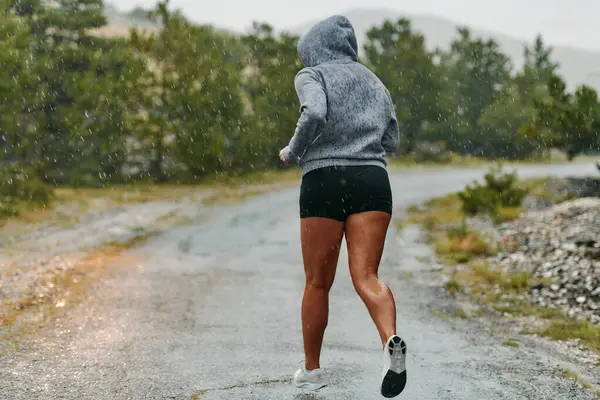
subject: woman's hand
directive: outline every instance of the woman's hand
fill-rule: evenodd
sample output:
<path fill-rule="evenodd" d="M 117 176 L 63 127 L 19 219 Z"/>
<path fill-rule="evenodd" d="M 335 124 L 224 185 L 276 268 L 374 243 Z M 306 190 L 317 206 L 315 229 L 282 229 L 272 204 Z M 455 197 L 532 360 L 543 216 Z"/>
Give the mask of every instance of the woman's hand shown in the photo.
<path fill-rule="evenodd" d="M 291 165 L 291 160 L 290 162 L 289 158 L 291 154 L 291 151 L 288 146 L 280 151 L 279 156 L 280 160 L 285 164 L 289 166 Z"/>

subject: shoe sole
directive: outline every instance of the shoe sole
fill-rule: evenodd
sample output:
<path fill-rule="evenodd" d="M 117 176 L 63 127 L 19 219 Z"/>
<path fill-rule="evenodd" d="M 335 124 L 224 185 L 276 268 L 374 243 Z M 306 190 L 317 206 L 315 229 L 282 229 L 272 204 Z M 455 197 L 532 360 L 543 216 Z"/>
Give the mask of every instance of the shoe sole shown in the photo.
<path fill-rule="evenodd" d="M 317 384 L 306 382 L 301 383 L 297 383 L 295 379 L 294 378 L 293 384 L 298 388 L 305 389 L 313 391 L 317 391 L 322 388 L 328 385 L 324 384 Z"/>
<path fill-rule="evenodd" d="M 407 381 L 407 374 L 406 370 L 400 373 L 396 373 L 391 369 L 389 369 L 383 379 L 381 387 L 381 395 L 386 398 L 392 398 L 398 396 L 405 388 Z M 388 350 L 393 360 L 393 354 L 397 346 L 399 346 L 404 358 L 406 355 L 407 347 L 405 342 L 399 337 L 395 336 L 392 341 L 388 344 Z"/>

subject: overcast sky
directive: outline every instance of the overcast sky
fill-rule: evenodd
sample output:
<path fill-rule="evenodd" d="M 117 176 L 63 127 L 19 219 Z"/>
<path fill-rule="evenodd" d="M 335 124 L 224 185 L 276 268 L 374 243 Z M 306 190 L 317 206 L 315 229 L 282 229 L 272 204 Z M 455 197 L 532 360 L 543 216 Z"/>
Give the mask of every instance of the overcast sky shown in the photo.
<path fill-rule="evenodd" d="M 597 20 L 600 15 L 600 0 L 293 0 L 171 0 L 171 7 L 181 9 L 195 22 L 209 23 L 236 30 L 245 30 L 256 20 L 267 22 L 280 29 L 301 24 L 308 21 L 356 8 L 385 8 L 407 13 L 436 15 L 473 27 L 502 33 L 529 40 L 533 39 L 538 32 L 542 34 L 546 41 L 555 45 L 562 44 L 591 49 L 600 50 L 600 25 Z M 118 7 L 126 11 L 138 4 L 148 9 L 157 3 L 152 0 L 112 0 Z"/>

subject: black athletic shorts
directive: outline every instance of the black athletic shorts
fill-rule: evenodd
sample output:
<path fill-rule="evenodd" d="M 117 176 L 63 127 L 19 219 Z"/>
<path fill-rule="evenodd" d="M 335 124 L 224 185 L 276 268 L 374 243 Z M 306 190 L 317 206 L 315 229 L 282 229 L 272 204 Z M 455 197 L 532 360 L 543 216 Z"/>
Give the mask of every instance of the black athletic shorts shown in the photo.
<path fill-rule="evenodd" d="M 387 170 L 377 166 L 335 166 L 316 169 L 303 176 L 301 186 L 299 203 L 300 203 L 300 218 L 315 217 L 321 217 L 333 219 L 344 222 L 349 215 L 369 211 L 380 211 L 392 214 L 392 194 Z"/>

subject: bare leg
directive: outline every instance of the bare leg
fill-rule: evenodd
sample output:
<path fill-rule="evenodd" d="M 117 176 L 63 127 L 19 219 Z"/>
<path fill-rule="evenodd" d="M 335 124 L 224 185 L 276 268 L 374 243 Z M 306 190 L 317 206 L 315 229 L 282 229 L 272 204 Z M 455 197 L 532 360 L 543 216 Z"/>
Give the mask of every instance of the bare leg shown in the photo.
<path fill-rule="evenodd" d="M 320 355 L 324 333 L 328 320 L 329 291 L 334 282 L 340 247 L 344 232 L 344 223 L 331 219 L 315 217 L 301 219 L 301 232 L 302 252 L 306 278 L 306 282 L 302 304 L 302 327 L 305 356 L 305 369 L 312 370 L 320 368 Z"/>
<path fill-rule="evenodd" d="M 385 239 L 391 216 L 384 212 L 374 211 L 351 215 L 346 221 L 345 231 L 348 250 L 350 272 L 355 289 L 365 304 L 378 330 L 383 346 L 391 336 L 396 334 L 396 309 L 393 295 L 388 286 L 378 279 L 378 270 L 383 251 Z"/>

